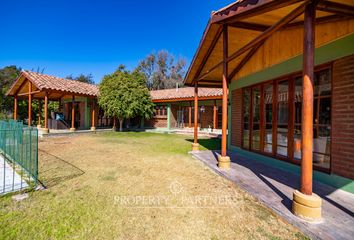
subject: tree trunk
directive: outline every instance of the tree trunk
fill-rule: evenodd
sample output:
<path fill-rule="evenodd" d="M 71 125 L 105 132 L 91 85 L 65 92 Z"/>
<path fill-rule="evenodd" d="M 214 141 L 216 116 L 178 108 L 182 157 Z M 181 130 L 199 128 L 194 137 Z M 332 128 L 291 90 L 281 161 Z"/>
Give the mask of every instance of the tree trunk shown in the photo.
<path fill-rule="evenodd" d="M 121 118 L 119 120 L 120 125 L 119 130 L 121 133 L 123 130 L 123 120 L 125 119 Z"/>

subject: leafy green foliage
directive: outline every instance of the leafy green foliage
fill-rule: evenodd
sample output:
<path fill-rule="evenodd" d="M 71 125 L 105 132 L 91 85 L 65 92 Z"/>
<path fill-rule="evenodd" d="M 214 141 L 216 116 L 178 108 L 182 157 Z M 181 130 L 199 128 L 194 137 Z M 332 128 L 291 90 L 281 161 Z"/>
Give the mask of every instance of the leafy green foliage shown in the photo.
<path fill-rule="evenodd" d="M 145 80 L 144 75 L 139 71 L 128 72 L 122 64 L 113 74 L 107 75 L 104 77 L 99 87 L 100 93 L 98 100 L 100 106 L 108 117 L 117 117 L 120 121 L 121 125 L 124 119 L 138 117 L 142 117 L 148 119 L 152 117 L 154 105 L 151 100 L 150 94 L 145 85 Z"/>
<path fill-rule="evenodd" d="M 86 74 L 88 75 L 81 74 L 76 77 L 73 77 L 73 75 L 70 75 L 65 78 L 68 79 L 77 81 L 90 84 L 94 84 L 94 82 L 92 74 Z"/>
<path fill-rule="evenodd" d="M 177 83 L 181 87 L 183 84 L 183 80 L 185 73 L 185 69 L 186 63 L 185 59 L 181 58 L 175 60 L 174 56 L 167 51 L 161 50 L 160 52 L 154 53 L 149 54 L 145 59 L 141 61 L 135 71 L 143 73 L 145 78 L 146 86 L 151 90 L 162 89 L 175 88 Z"/>
<path fill-rule="evenodd" d="M 6 94 L 9 89 L 13 83 L 21 73 L 21 69 L 16 67 L 17 66 L 8 66 L 1 69 L 0 70 L 0 119 L 5 119 L 9 118 L 12 112 L 13 108 L 13 99 L 11 98 L 6 96 Z M 18 110 L 20 116 L 23 112 L 23 106 L 22 101 L 19 101 L 19 106 Z"/>

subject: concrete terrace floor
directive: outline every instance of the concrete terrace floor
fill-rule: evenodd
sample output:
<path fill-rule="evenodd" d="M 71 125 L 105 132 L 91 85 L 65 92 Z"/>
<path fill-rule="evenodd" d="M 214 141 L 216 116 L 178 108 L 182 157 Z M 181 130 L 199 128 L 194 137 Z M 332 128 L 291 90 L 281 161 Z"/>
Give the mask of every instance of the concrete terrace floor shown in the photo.
<path fill-rule="evenodd" d="M 214 151 L 198 151 L 190 153 L 196 158 L 200 160 L 219 174 L 232 181 L 262 202 L 287 221 L 300 229 L 306 234 L 314 239 L 353 239 L 354 233 L 354 195 L 348 192 L 336 189 L 330 186 L 314 181 L 314 192 L 322 197 L 323 202 L 322 205 L 322 222 L 318 223 L 311 223 L 304 221 L 292 214 L 291 210 L 292 202 L 292 195 L 295 189 L 299 189 L 300 181 L 299 176 L 294 173 L 269 166 L 260 162 L 241 156 L 236 153 L 230 153 L 229 155 L 232 161 L 230 170 L 220 170 L 217 166 L 217 157 L 218 153 Z"/>

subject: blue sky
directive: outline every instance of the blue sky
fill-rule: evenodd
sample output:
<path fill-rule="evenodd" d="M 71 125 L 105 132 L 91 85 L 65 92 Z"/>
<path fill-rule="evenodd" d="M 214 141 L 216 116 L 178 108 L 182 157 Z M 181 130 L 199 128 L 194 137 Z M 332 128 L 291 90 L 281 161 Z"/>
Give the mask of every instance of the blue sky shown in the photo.
<path fill-rule="evenodd" d="M 189 64 L 196 50 L 212 10 L 216 10 L 234 1 L 231 0 L 136 0 L 117 1 L 109 0 L 82 1 L 74 0 L 18 0 L 14 1 L 0 0 L 1 11 L 0 18 L 1 29 L 0 36 L 0 68 L 9 65 L 16 65 L 28 70 L 40 68 L 45 68 L 44 73 L 64 77 L 71 74 L 75 75 L 92 73 L 96 82 L 100 81 L 103 75 L 114 71 L 119 64 L 124 64 L 130 69 L 136 66 L 138 62 L 151 52 L 163 49 L 167 50 L 177 56 L 184 56 Z"/>

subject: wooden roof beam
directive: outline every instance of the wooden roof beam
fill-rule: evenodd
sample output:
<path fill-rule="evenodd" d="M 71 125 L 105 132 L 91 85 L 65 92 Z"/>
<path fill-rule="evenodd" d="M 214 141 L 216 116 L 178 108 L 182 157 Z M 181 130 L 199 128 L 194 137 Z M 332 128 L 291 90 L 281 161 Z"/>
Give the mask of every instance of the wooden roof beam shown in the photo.
<path fill-rule="evenodd" d="M 250 30 L 256 31 L 260 31 L 263 32 L 267 30 L 270 26 L 261 24 L 251 23 L 239 21 L 240 22 L 235 22 L 228 25 L 228 26 L 238 28 Z"/>
<path fill-rule="evenodd" d="M 304 12 L 305 8 L 308 4 L 309 4 L 310 0 L 306 1 L 287 15 L 281 19 L 275 24 L 262 33 L 257 37 L 241 48 L 232 54 L 227 58 L 227 62 L 229 62 L 246 52 L 265 40 L 275 32 L 282 28 L 302 14 Z M 208 75 L 211 72 L 222 65 L 224 61 L 221 61 L 199 77 L 199 79 L 201 79 Z"/>
<path fill-rule="evenodd" d="M 317 6 L 317 10 L 333 13 L 340 15 L 352 17 L 354 17 L 354 7 L 344 4 L 327 1 L 320 1 Z"/>
<path fill-rule="evenodd" d="M 241 61 L 237 66 L 230 74 L 228 77 L 229 83 L 233 80 L 232 79 L 243 67 L 257 51 L 263 44 L 265 42 L 263 41 L 258 44 L 251 50 L 249 52 Z"/>
<path fill-rule="evenodd" d="M 222 27 L 219 27 L 218 32 L 217 30 L 216 36 L 213 40 L 207 52 L 204 56 L 201 63 L 198 68 L 195 76 L 197 77 L 195 79 L 199 78 L 199 76 L 204 67 L 206 62 L 209 58 L 216 45 L 218 41 L 221 36 L 222 32 Z M 193 84 L 195 81 L 192 82 L 192 83 Z"/>

